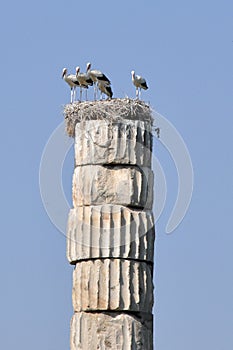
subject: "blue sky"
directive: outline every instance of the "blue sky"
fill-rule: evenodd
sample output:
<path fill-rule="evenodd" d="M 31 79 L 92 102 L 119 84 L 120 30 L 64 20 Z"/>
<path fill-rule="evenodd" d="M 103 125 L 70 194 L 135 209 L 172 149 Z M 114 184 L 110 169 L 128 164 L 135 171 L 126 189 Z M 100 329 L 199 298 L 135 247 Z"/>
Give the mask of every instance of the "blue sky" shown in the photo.
<path fill-rule="evenodd" d="M 153 107 L 173 124 L 182 136 L 189 150 L 193 163 L 195 178 L 193 197 L 188 213 L 178 228 L 170 235 L 165 235 L 165 227 L 175 201 L 177 189 L 177 174 L 171 158 L 159 141 L 155 141 L 155 151 L 165 173 L 168 187 L 168 196 L 165 209 L 157 224 L 157 235 L 155 269 L 156 298 L 155 313 L 155 338 L 156 350 L 194 350 L 198 349 L 227 350 L 233 347 L 232 325 L 233 319 L 233 291 L 232 254 L 233 240 L 231 219 L 232 215 L 233 170 L 232 166 L 233 112 L 232 95 L 233 63 L 233 3 L 226 0 L 213 2 L 209 0 L 189 2 L 183 0 L 173 1 L 91 1 L 87 3 L 75 1 L 53 3 L 46 1 L 34 2 L 23 0 L 19 2 L 8 1 L 1 5 L 1 131 L 1 182 L 2 242 L 0 270 L 1 274 L 1 312 L 0 321 L 2 349 L 60 350 L 69 348 L 69 323 L 72 313 L 71 297 L 72 271 L 65 257 L 66 244 L 64 236 L 57 231 L 48 218 L 41 201 L 38 180 L 40 159 L 44 147 L 51 133 L 63 119 L 62 112 L 63 105 L 69 101 L 69 89 L 61 79 L 61 71 L 65 66 L 71 71 L 79 64 L 83 71 L 88 60 L 103 71 L 112 79 L 114 97 L 135 96 L 130 76 L 132 69 L 146 77 L 150 88 L 142 95 Z M 65 192 L 70 196 L 73 161 L 71 151 L 65 162 L 63 173 Z"/>

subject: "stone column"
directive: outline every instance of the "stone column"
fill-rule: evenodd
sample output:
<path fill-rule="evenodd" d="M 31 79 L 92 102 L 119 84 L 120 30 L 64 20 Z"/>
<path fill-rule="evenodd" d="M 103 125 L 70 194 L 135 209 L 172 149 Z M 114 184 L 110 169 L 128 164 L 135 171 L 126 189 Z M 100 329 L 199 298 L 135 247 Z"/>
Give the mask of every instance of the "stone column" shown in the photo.
<path fill-rule="evenodd" d="M 70 264 L 74 265 L 72 297 L 74 312 L 71 322 L 71 350 L 95 350 L 100 349 L 133 350 L 153 350 L 153 319 L 152 315 L 153 297 L 153 263 L 155 231 L 152 211 L 153 195 L 153 173 L 151 169 L 152 135 L 152 118 L 150 109 L 144 102 L 127 99 L 117 99 L 102 101 L 75 103 L 64 108 L 68 135 L 74 136 L 75 158 L 72 193 L 73 199 L 73 207 L 70 211 L 67 228 L 67 257 Z"/>

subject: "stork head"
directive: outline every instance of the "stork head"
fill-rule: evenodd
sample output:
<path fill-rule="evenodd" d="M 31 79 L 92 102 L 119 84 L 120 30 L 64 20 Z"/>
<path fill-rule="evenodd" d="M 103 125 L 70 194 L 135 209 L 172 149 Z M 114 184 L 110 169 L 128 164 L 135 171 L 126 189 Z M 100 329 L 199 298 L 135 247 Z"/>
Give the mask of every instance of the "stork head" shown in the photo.
<path fill-rule="evenodd" d="M 133 69 L 131 72 L 132 78 L 135 76 L 135 71 Z"/>
<path fill-rule="evenodd" d="M 88 71 L 91 67 L 91 63 L 89 61 L 86 66 L 86 71 Z"/>
<path fill-rule="evenodd" d="M 62 78 L 64 78 L 64 76 L 65 76 L 67 72 L 67 68 L 63 68 L 62 74 Z"/>

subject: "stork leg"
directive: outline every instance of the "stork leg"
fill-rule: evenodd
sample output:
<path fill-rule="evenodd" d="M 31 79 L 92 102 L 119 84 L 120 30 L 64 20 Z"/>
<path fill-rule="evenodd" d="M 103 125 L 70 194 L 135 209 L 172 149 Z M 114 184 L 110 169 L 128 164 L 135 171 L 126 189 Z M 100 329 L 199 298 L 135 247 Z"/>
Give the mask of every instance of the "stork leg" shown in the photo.
<path fill-rule="evenodd" d="M 73 102 L 77 101 L 76 100 L 76 87 L 74 87 L 73 90 Z"/>
<path fill-rule="evenodd" d="M 80 87 L 80 101 L 82 101 L 82 87 Z"/>
<path fill-rule="evenodd" d="M 138 99 L 138 87 L 136 87 L 136 99 Z"/>
<path fill-rule="evenodd" d="M 96 89 L 97 91 L 96 87 L 96 83 L 94 83 L 94 100 L 96 100 Z"/>
<path fill-rule="evenodd" d="M 73 88 L 71 86 L 71 104 L 73 101 Z"/>
<path fill-rule="evenodd" d="M 86 87 L 86 102 L 88 99 L 87 90 L 88 90 Z"/>
<path fill-rule="evenodd" d="M 139 88 L 139 101 L 141 98 L 141 88 Z"/>

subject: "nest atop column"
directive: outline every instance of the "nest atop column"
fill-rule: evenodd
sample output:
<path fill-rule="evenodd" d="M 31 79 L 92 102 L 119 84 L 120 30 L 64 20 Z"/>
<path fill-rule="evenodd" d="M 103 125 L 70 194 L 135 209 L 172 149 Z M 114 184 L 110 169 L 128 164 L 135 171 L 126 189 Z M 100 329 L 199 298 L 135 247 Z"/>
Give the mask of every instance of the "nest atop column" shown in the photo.
<path fill-rule="evenodd" d="M 92 120 L 105 120 L 109 122 L 121 121 L 126 119 L 133 120 L 140 120 L 149 122 L 153 125 L 153 120 L 152 111 L 151 107 L 147 104 L 144 101 L 126 98 L 122 99 L 117 99 L 93 101 L 75 102 L 74 103 L 65 105 L 64 110 L 64 114 L 66 125 L 66 131 L 69 137 L 74 137 L 75 133 L 75 128 L 76 124 L 83 121 Z"/>

